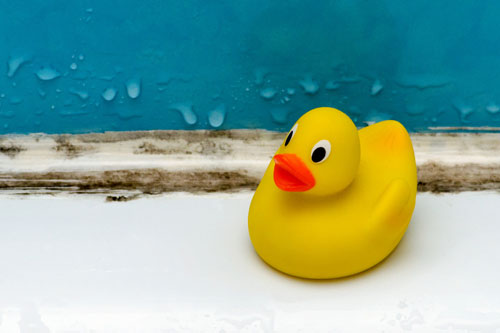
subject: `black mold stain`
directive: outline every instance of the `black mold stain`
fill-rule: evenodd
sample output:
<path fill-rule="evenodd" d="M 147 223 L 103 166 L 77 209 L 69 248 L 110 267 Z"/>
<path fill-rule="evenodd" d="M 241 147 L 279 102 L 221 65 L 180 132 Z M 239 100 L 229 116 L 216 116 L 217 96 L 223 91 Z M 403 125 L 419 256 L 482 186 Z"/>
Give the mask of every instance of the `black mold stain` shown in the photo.
<path fill-rule="evenodd" d="M 0 174 L 0 190 L 38 190 L 77 193 L 101 193 L 121 191 L 133 191 L 145 194 L 157 194 L 169 192 L 185 192 L 198 193 L 221 192 L 232 192 L 244 189 L 255 189 L 261 179 L 249 176 L 243 171 L 185 171 L 173 172 L 157 169 L 142 169 L 140 170 L 122 170 L 86 172 L 76 172 L 18 173 Z"/>
<path fill-rule="evenodd" d="M 139 170 L 124 170 L 81 172 L 13 173 L 0 173 L 0 190 L 28 191 L 28 193 L 58 192 L 92 194 L 108 194 L 107 201 L 127 201 L 137 198 L 139 194 L 158 194 L 172 192 L 210 193 L 215 192 L 235 192 L 241 190 L 255 190 L 261 179 L 247 175 L 246 171 L 168 171 L 160 169 L 141 169 Z M 445 193 L 467 191 L 494 190 L 500 191 L 500 165 L 489 165 L 469 164 L 450 166 L 441 165 L 436 163 L 428 163 L 418 167 L 418 192 Z"/>
<path fill-rule="evenodd" d="M 112 195 L 108 195 L 106 198 L 106 201 L 109 202 L 125 202 L 136 199 L 140 196 L 137 194 L 128 196 L 122 195 L 116 196 Z"/>
<path fill-rule="evenodd" d="M 431 162 L 418 166 L 417 170 L 418 176 L 418 185 L 417 187 L 419 192 L 446 193 L 454 192 L 470 191 L 493 190 L 500 191 L 500 165 L 494 164 L 490 165 L 472 164 L 472 163 L 450 166 Z"/>
<path fill-rule="evenodd" d="M 206 193 L 217 192 L 235 192 L 241 190 L 255 190 L 261 179 L 247 175 L 245 170 L 233 171 L 218 170 L 208 171 L 168 171 L 160 169 L 140 169 L 138 170 L 122 170 L 83 172 L 11 173 L 0 173 L 0 190 L 21 191 L 35 194 L 40 193 L 55 193 L 59 192 L 89 194 L 108 194 L 107 201 L 126 201 L 134 199 L 140 194 L 158 194 L 172 192 Z M 467 164 L 450 166 L 433 163 L 428 163 L 418 167 L 418 192 L 444 193 L 467 191 L 493 190 L 500 191 L 500 165 Z"/>
<path fill-rule="evenodd" d="M 168 150 L 160 148 L 153 144 L 149 142 L 144 142 L 133 152 L 136 154 L 167 154 Z"/>
<path fill-rule="evenodd" d="M 65 154 L 69 158 L 74 158 L 80 156 L 83 152 L 91 150 L 92 146 L 76 145 L 70 142 L 70 137 L 72 136 L 66 135 L 60 135 L 55 138 L 56 145 L 53 149 L 58 152 Z"/>
<path fill-rule="evenodd" d="M 4 154 L 10 157 L 10 158 L 14 158 L 21 152 L 26 150 L 27 149 L 19 145 L 15 145 L 15 144 L 11 142 L 7 144 L 1 144 L 0 147 L 0 153 Z"/>
<path fill-rule="evenodd" d="M 134 154 L 152 154 L 167 155 L 171 154 L 184 155 L 197 154 L 218 156 L 231 154 L 232 150 L 230 144 L 223 142 L 219 142 L 208 137 L 204 140 L 188 142 L 182 139 L 172 139 L 178 142 L 174 144 L 169 144 L 164 147 L 160 147 L 156 144 L 146 141 L 142 143 L 134 150 Z"/>

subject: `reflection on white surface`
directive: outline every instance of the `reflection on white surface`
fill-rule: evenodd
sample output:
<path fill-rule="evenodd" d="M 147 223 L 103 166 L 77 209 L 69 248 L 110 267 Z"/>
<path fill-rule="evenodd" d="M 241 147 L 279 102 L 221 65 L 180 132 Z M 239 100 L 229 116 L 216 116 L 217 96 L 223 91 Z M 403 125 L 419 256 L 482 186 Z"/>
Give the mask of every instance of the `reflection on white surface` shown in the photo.
<path fill-rule="evenodd" d="M 500 194 L 481 192 L 446 195 L 419 194 L 413 220 L 401 244 L 389 258 L 373 269 L 353 277 L 327 281 L 308 281 L 283 275 L 264 264 L 255 254 L 247 235 L 247 212 L 252 193 L 199 196 L 179 194 L 141 199 L 123 203 L 108 203 L 98 197 L 73 196 L 67 197 L 1 197 L 0 202 L 0 309 L 1 313 L 0 332 L 140 332 L 197 331 L 209 332 L 254 331 L 375 331 L 398 332 L 404 330 L 431 332 L 462 331 L 472 330 L 494 332 L 500 329 L 500 242 Z"/>

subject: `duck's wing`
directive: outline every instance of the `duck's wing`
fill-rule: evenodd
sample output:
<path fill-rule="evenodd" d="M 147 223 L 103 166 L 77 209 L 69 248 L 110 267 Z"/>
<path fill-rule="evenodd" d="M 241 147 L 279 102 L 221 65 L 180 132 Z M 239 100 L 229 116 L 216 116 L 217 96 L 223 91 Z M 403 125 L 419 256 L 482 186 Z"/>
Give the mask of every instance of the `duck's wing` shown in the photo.
<path fill-rule="evenodd" d="M 407 221 L 399 218 L 401 214 L 407 207 L 411 197 L 411 190 L 409 184 L 403 179 L 399 178 L 392 181 L 383 192 L 376 202 L 368 222 L 368 227 L 369 231 L 373 231 L 373 229 L 386 229 L 382 231 L 394 231 L 385 234 L 390 235 L 406 226 Z M 404 221 L 405 225 L 402 225 L 401 221 Z"/>
<path fill-rule="evenodd" d="M 411 216 L 415 202 L 415 198 L 417 186 L 417 173 L 414 152 L 409 134 L 401 123 L 392 120 L 388 120 L 363 128 L 359 132 L 361 146 L 362 164 L 366 170 L 367 180 L 374 189 L 381 189 L 376 196 L 368 223 L 368 228 L 382 228 L 386 231 L 392 230 L 397 235 L 397 230 L 404 230 Z"/>

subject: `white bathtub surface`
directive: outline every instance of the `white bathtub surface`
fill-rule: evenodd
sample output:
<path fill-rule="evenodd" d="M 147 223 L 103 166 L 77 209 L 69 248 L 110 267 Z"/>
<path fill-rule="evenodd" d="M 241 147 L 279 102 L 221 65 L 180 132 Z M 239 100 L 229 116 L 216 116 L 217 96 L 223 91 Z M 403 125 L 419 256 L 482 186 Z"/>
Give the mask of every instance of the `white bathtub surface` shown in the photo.
<path fill-rule="evenodd" d="M 0 197 L 0 332 L 168 332 L 172 331 L 229 332 L 237 331 L 322 332 L 363 332 L 383 331 L 444 332 L 455 331 L 500 332 L 500 194 L 482 192 L 444 195 L 420 194 L 410 227 L 401 244 L 389 258 L 373 269 L 351 278 L 319 282 L 296 279 L 277 272 L 262 262 L 254 252 L 247 234 L 247 212 L 251 193 L 199 196 L 179 194 L 112 203 L 105 202 L 102 197 L 71 196 L 67 197 L 30 196 L 25 198 L 4 196 Z"/>

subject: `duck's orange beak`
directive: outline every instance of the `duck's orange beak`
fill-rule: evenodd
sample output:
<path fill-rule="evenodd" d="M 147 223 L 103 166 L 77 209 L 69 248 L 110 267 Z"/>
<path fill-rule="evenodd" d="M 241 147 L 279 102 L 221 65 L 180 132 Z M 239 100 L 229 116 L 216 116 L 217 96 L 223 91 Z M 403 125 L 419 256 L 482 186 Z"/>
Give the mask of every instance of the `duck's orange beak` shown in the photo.
<path fill-rule="evenodd" d="M 274 181 L 278 188 L 285 191 L 300 192 L 306 191 L 315 186 L 315 180 L 313 175 L 305 163 L 295 154 L 278 154 L 273 157 L 275 163 L 274 172 Z"/>

